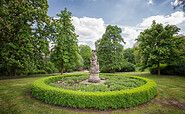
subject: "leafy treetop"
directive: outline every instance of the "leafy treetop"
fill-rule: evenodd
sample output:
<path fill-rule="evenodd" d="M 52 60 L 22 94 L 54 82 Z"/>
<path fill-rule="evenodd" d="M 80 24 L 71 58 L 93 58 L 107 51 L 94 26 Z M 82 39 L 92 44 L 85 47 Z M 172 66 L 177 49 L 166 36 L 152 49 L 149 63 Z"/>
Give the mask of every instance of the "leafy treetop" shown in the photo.
<path fill-rule="evenodd" d="M 180 29 L 177 27 L 173 25 L 166 25 L 164 28 L 162 24 L 156 24 L 156 23 L 154 20 L 153 22 L 150 29 L 147 29 L 140 33 L 139 37 L 136 39 L 139 44 L 139 51 L 141 55 L 142 59 L 141 65 L 142 63 L 142 68 L 144 69 L 153 65 L 158 65 L 158 75 L 160 75 L 160 63 L 169 63 L 175 59 L 176 59 L 177 55 L 175 50 L 177 47 L 176 41 L 179 40 L 174 37 L 175 33 L 176 35 Z"/>
<path fill-rule="evenodd" d="M 100 71 L 103 72 L 115 72 L 116 69 L 120 69 L 121 67 L 121 62 L 123 58 L 123 45 L 120 43 L 125 43 L 124 40 L 121 35 L 122 31 L 118 26 L 114 26 L 108 25 L 105 32 L 100 40 L 96 41 L 95 43 L 97 51 L 97 54 L 100 66 Z"/>
<path fill-rule="evenodd" d="M 52 33 L 52 38 L 51 38 L 55 45 L 54 46 L 52 49 L 52 53 L 53 53 L 51 57 L 52 61 L 54 61 L 57 65 L 61 66 L 61 74 L 63 74 L 63 69 L 66 68 L 70 68 L 73 64 L 74 66 L 76 61 L 78 51 L 77 40 L 78 35 L 75 34 L 75 29 L 73 25 L 72 24 L 72 19 L 71 21 L 72 13 L 66 10 L 68 9 L 66 7 L 65 10 L 61 11 L 61 14 L 57 14 L 57 17 L 58 15 L 59 19 L 54 19 L 52 23 L 52 25 L 54 29 L 54 33 Z"/>

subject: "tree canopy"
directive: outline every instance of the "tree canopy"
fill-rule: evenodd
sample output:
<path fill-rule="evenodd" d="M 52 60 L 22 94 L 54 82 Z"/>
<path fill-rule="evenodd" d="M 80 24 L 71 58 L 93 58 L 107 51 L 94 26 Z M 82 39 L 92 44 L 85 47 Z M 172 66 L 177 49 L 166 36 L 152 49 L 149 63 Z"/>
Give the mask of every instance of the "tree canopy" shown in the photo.
<path fill-rule="evenodd" d="M 143 69 L 156 65 L 158 66 L 158 75 L 160 75 L 160 63 L 169 63 L 177 58 L 177 54 L 175 49 L 177 48 L 177 41 L 180 40 L 173 36 L 176 34 L 177 34 L 180 29 L 177 27 L 173 25 L 166 25 L 164 28 L 162 24 L 157 24 L 155 23 L 157 22 L 153 21 L 151 28 L 147 29 L 145 29 L 143 33 L 142 31 L 137 39 L 136 39 L 139 44 L 139 53 L 141 54 L 142 60 L 141 64 Z"/>
<path fill-rule="evenodd" d="M 114 26 L 108 25 L 106 28 L 106 30 L 102 37 L 102 38 L 95 42 L 97 53 L 98 59 L 100 66 L 100 71 L 103 72 L 115 72 L 116 69 L 121 69 L 121 64 L 123 57 L 123 45 L 120 43 L 125 43 L 124 40 L 121 35 L 122 31 L 118 26 Z"/>
<path fill-rule="evenodd" d="M 61 74 L 63 74 L 63 70 L 64 68 L 66 69 L 71 68 L 71 67 L 76 65 L 76 61 L 78 56 L 78 52 L 77 39 L 78 35 L 75 34 L 75 29 L 73 25 L 72 24 L 72 19 L 71 21 L 72 13 L 66 10 L 68 9 L 66 7 L 62 12 L 61 10 L 61 14 L 57 14 L 57 15 L 59 19 L 53 19 L 52 26 L 54 30 L 52 31 L 54 31 L 51 36 L 53 37 L 51 38 L 53 42 L 54 46 L 52 49 L 52 53 L 53 53 L 51 57 L 52 61 L 55 62 L 56 65 L 61 66 Z"/>
<path fill-rule="evenodd" d="M 49 22 L 49 19 L 47 15 L 48 5 L 47 0 L 37 1 L 39 0 L 27 0 L 23 1 L 11 0 L 1 0 L 0 5 L 0 37 L 0 43 L 1 41 L 0 48 L 0 67 L 2 75 L 8 75 L 7 72 L 10 75 L 14 75 L 19 71 L 23 70 L 23 71 L 27 70 L 31 67 L 35 66 L 40 67 L 40 65 L 42 61 L 42 56 L 48 53 L 48 43 L 45 36 L 44 27 L 45 23 Z"/>
<path fill-rule="evenodd" d="M 132 48 L 128 48 L 126 49 L 125 49 L 123 53 L 124 57 L 124 59 L 125 59 L 129 60 L 127 61 L 133 64 L 135 64 L 135 60 L 134 49 Z"/>
<path fill-rule="evenodd" d="M 85 45 L 80 45 L 79 48 L 80 54 L 82 57 L 84 61 L 83 69 L 90 69 L 90 61 L 92 54 L 91 48 L 89 46 Z"/>

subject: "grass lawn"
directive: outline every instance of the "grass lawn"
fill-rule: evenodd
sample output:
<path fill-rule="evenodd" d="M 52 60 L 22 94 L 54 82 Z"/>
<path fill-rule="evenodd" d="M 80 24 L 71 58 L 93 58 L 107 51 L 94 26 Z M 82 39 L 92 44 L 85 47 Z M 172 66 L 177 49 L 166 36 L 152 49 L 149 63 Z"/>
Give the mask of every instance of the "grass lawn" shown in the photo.
<path fill-rule="evenodd" d="M 132 72 L 130 73 L 122 73 L 125 74 L 132 75 L 147 78 L 153 80 L 157 83 L 158 89 L 158 94 L 155 98 L 148 102 L 142 105 L 140 105 L 136 107 L 127 108 L 123 109 L 113 110 L 99 111 L 91 109 L 75 109 L 63 107 L 55 106 L 48 105 L 44 103 L 33 98 L 30 93 L 30 88 L 32 83 L 36 80 L 43 77 L 47 77 L 49 75 L 41 75 L 26 77 L 19 77 L 12 79 L 10 79 L 6 77 L 0 77 L 0 114 L 7 114 L 11 113 L 16 114 L 16 113 L 20 114 L 21 113 L 58 113 L 62 114 L 75 113 L 86 113 L 93 112 L 100 113 L 104 112 L 111 113 L 151 113 L 155 114 L 156 113 L 185 113 L 185 77 L 172 75 L 163 75 L 159 76 L 148 73 Z"/>

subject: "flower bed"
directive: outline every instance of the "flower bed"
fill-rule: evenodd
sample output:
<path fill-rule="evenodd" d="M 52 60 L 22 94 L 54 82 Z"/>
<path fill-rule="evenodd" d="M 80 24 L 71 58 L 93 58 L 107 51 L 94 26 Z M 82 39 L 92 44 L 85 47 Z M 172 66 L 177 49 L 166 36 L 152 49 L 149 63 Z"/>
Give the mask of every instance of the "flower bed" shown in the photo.
<path fill-rule="evenodd" d="M 143 85 L 139 87 L 131 89 L 117 91 L 101 92 L 94 92 L 76 91 L 59 88 L 53 87 L 48 85 L 49 83 L 57 81 L 64 77 L 69 76 L 80 76 L 85 74 L 71 74 L 69 75 L 54 76 L 50 77 L 44 78 L 37 80 L 33 83 L 31 88 L 32 94 L 36 98 L 49 104 L 55 105 L 72 107 L 77 108 L 75 107 L 84 108 L 89 108 L 102 109 L 115 108 L 115 109 L 123 107 L 127 107 L 136 106 L 140 104 L 144 103 L 148 101 L 157 95 L 157 89 L 156 84 L 154 81 L 144 78 L 134 76 L 130 76 L 130 77 L 135 78 L 146 81 L 146 84 Z M 114 75 L 121 76 L 125 76 L 121 74 L 106 74 L 111 76 Z M 105 74 L 101 74 L 101 75 L 105 75 Z"/>

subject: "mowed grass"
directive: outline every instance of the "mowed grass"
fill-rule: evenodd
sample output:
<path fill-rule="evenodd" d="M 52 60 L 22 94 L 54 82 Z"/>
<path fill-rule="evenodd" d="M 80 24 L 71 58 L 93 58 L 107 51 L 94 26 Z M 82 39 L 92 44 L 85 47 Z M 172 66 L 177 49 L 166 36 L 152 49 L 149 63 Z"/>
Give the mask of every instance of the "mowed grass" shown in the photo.
<path fill-rule="evenodd" d="M 133 114 L 142 113 L 177 113 L 182 114 L 180 113 L 185 113 L 185 77 L 172 75 L 163 75 L 159 76 L 148 73 L 132 72 L 130 73 L 122 73 L 124 74 L 137 76 L 147 78 L 153 80 L 157 83 L 158 89 L 158 94 L 155 98 L 144 104 L 134 107 L 127 108 L 115 110 L 111 110 L 111 109 L 103 111 L 99 111 L 91 109 L 75 109 L 63 107 L 55 106 L 48 105 L 44 103 L 33 98 L 31 94 L 30 93 L 30 88 L 32 83 L 36 80 L 40 78 L 46 77 L 49 75 L 40 75 L 28 77 L 21 78 L 21 77 L 10 79 L 6 77 L 0 77 L 0 114 L 11 114 L 39 113 L 56 113 L 60 114 L 77 113 L 101 113 L 105 112 L 110 113 L 129 113 Z"/>

